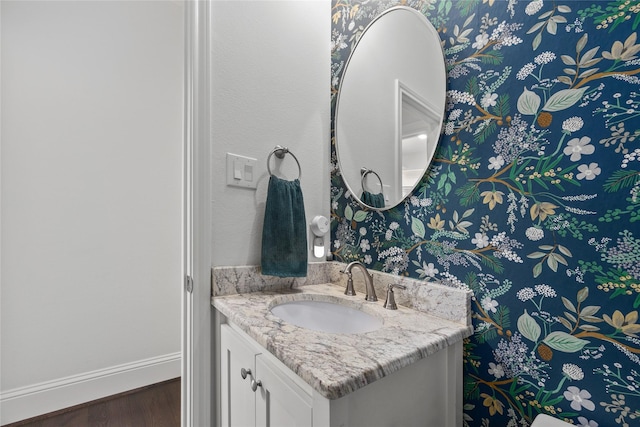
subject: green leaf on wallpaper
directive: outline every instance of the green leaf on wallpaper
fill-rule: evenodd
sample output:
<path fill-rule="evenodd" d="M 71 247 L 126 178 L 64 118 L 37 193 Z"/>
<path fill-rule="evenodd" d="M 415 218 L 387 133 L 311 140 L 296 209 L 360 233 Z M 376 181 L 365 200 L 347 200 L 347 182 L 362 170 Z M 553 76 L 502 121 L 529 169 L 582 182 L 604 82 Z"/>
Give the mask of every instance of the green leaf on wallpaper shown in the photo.
<path fill-rule="evenodd" d="M 558 319 L 559 322 L 569 330 L 571 331 L 573 329 L 571 325 L 568 320 L 564 318 L 559 316 Z"/>
<path fill-rule="evenodd" d="M 472 95 L 477 96 L 479 93 L 479 87 L 478 80 L 476 76 L 471 76 L 465 85 L 465 91 L 472 94 Z"/>
<path fill-rule="evenodd" d="M 545 253 L 544 253 L 537 251 L 527 255 L 527 258 L 534 259 L 536 259 L 541 258 L 545 256 Z"/>
<path fill-rule="evenodd" d="M 481 260 L 482 264 L 492 269 L 495 273 L 500 274 L 504 273 L 504 267 L 500 259 L 497 258 L 491 255 L 485 254 L 481 258 Z"/>
<path fill-rule="evenodd" d="M 454 228 L 462 233 L 469 234 L 468 230 L 467 228 L 474 224 L 473 223 L 469 221 L 460 221 Z"/>
<path fill-rule="evenodd" d="M 593 316 L 595 314 L 600 310 L 601 306 L 588 306 L 583 308 L 582 308 L 580 312 L 580 316 L 581 318 L 585 318 L 589 316 Z"/>
<path fill-rule="evenodd" d="M 539 19 L 545 19 L 549 17 L 554 13 L 553 10 L 552 10 L 545 12 L 539 16 Z"/>
<path fill-rule="evenodd" d="M 518 318 L 517 325 L 518 329 L 523 336 L 528 339 L 535 343 L 539 338 L 541 333 L 541 329 L 540 327 L 532 316 L 528 314 L 526 309 L 523 314 Z"/>
<path fill-rule="evenodd" d="M 548 258 L 547 259 L 547 263 L 549 267 L 552 271 L 557 272 L 558 266 L 558 262 L 554 256 L 556 254 L 549 254 Z"/>
<path fill-rule="evenodd" d="M 493 317 L 494 321 L 504 329 L 511 327 L 510 318 L 510 312 L 509 308 L 502 305 L 500 305 L 497 310 L 496 314 Z"/>
<path fill-rule="evenodd" d="M 465 16 L 474 11 L 476 7 L 476 3 L 475 0 L 457 0 L 455 3 L 456 9 L 460 10 L 460 16 Z M 474 17 L 476 15 L 475 13 L 470 17 Z M 465 27 L 468 25 L 465 21 Z"/>
<path fill-rule="evenodd" d="M 620 189 L 630 187 L 636 184 L 640 179 L 640 171 L 636 170 L 618 170 L 613 172 L 611 176 L 607 178 L 603 189 L 607 192 L 616 192 Z"/>
<path fill-rule="evenodd" d="M 423 222 L 419 219 L 415 217 L 412 217 L 412 219 L 411 228 L 414 234 L 421 238 L 425 238 L 425 232 L 426 230 Z"/>
<path fill-rule="evenodd" d="M 535 178 L 534 181 L 546 190 L 550 189 L 549 188 L 545 182 L 538 178 Z"/>
<path fill-rule="evenodd" d="M 474 137 L 474 141 L 479 144 L 483 144 L 490 136 L 494 134 L 497 128 L 496 121 L 494 120 L 486 120 L 484 126 L 480 126 L 475 136 Z"/>
<path fill-rule="evenodd" d="M 351 221 L 353 218 L 353 211 L 349 204 L 345 207 L 344 214 L 345 218 L 349 221 Z"/>
<path fill-rule="evenodd" d="M 600 47 L 598 46 L 591 49 L 583 54 L 579 61 L 581 68 L 587 68 L 592 66 L 596 64 L 602 60 L 602 58 L 595 58 L 595 56 Z"/>
<path fill-rule="evenodd" d="M 580 89 L 564 89 L 557 92 L 552 95 L 546 102 L 542 109 L 542 110 L 550 112 L 554 112 L 564 110 L 572 106 L 581 99 L 584 93 L 589 87 L 585 87 Z"/>
<path fill-rule="evenodd" d="M 440 2 L 440 3 L 438 7 L 438 12 L 440 13 L 444 13 L 445 17 L 448 14 L 451 9 L 452 5 L 451 0 L 447 0 Z"/>
<path fill-rule="evenodd" d="M 556 253 L 553 253 L 549 255 L 550 258 L 554 258 L 557 262 L 566 266 L 568 266 L 568 263 L 565 258 L 561 255 Z"/>
<path fill-rule="evenodd" d="M 550 399 L 544 398 L 543 402 L 541 402 L 541 406 L 545 406 L 550 407 L 556 406 L 559 403 L 566 399 L 565 398 L 562 394 L 560 396 L 554 399 Z M 563 412 L 563 416 L 567 416 L 565 412 Z"/>
<path fill-rule="evenodd" d="M 567 19 L 563 16 L 557 15 L 551 18 L 555 23 L 567 23 Z"/>
<path fill-rule="evenodd" d="M 584 302 L 588 296 L 589 292 L 589 288 L 587 287 L 583 287 L 577 294 L 577 301 L 580 303 Z"/>
<path fill-rule="evenodd" d="M 588 35 L 586 32 L 580 39 L 576 45 L 576 52 L 579 53 L 583 50 L 587 43 L 588 39 Z"/>
<path fill-rule="evenodd" d="M 539 46 L 542 40 L 542 34 L 540 33 L 538 33 L 534 38 L 532 45 L 533 50 L 536 50 Z"/>
<path fill-rule="evenodd" d="M 565 307 L 569 310 L 574 313 L 577 313 L 577 311 L 575 307 L 571 301 L 566 298 L 562 296 L 561 299 Z"/>
<path fill-rule="evenodd" d="M 586 69 L 593 66 L 602 60 L 602 58 L 595 58 L 588 60 L 584 60 L 584 58 L 583 57 L 580 61 L 580 66 L 582 69 Z M 595 72 L 599 70 L 598 68 L 593 68 L 582 72 L 585 74 L 589 73 L 592 74 L 591 71 Z M 593 49 L 592 50 L 597 50 L 600 48 L 598 47 Z M 590 50 L 588 53 L 591 52 Z"/>
<path fill-rule="evenodd" d="M 480 199 L 480 193 L 477 186 L 472 182 L 467 182 L 467 183 L 457 188 L 455 192 L 460 198 L 460 202 L 462 206 L 467 206 L 471 205 L 476 202 Z"/>
<path fill-rule="evenodd" d="M 583 79 L 592 75 L 598 72 L 600 70 L 597 68 L 593 68 L 581 73 L 578 77 L 579 79 Z"/>
<path fill-rule="evenodd" d="M 558 76 L 557 78 L 560 82 L 565 84 L 570 85 L 573 83 L 571 79 L 569 77 L 565 76 Z"/>
<path fill-rule="evenodd" d="M 493 109 L 494 113 L 499 116 L 503 117 L 509 115 L 510 111 L 510 100 L 509 95 L 503 94 L 499 96 L 496 106 Z"/>
<path fill-rule="evenodd" d="M 534 265 L 533 270 L 533 277 L 536 278 L 542 273 L 543 264 L 541 262 Z"/>
<path fill-rule="evenodd" d="M 561 253 L 569 257 L 572 257 L 572 255 L 571 251 L 567 248 L 561 245 L 558 245 L 558 248 Z"/>
<path fill-rule="evenodd" d="M 527 32 L 527 34 L 530 34 L 538 30 L 544 26 L 545 24 L 544 20 L 543 22 L 539 22 L 533 25 Z"/>
<path fill-rule="evenodd" d="M 581 313 L 580 318 L 588 322 L 595 323 L 599 323 L 605 321 L 595 316 L 583 316 Z"/>
<path fill-rule="evenodd" d="M 481 62 L 485 64 L 494 65 L 498 65 L 502 63 L 504 59 L 504 57 L 501 51 L 499 50 L 491 50 L 483 53 L 481 57 Z"/>
<path fill-rule="evenodd" d="M 469 16 L 468 16 L 463 25 L 463 27 L 468 27 L 474 21 L 475 17 L 475 13 L 473 13 Z"/>
<path fill-rule="evenodd" d="M 527 115 L 533 115 L 537 114 L 539 108 L 541 103 L 541 98 L 534 92 L 529 90 L 525 87 L 523 92 L 518 99 L 517 104 L 518 111 L 522 114 Z"/>
<path fill-rule="evenodd" d="M 572 353 L 580 351 L 589 341 L 578 338 L 565 332 L 555 331 L 546 336 L 543 340 L 543 342 L 553 349 L 559 351 L 563 352 Z"/>
<path fill-rule="evenodd" d="M 494 327 L 490 329 L 484 329 L 475 333 L 474 338 L 478 343 L 482 344 L 490 341 L 496 338 L 497 336 L 497 331 Z"/>
<path fill-rule="evenodd" d="M 354 214 L 353 219 L 354 221 L 359 222 L 360 222 L 366 219 L 367 215 L 367 212 L 362 210 L 359 210 Z"/>

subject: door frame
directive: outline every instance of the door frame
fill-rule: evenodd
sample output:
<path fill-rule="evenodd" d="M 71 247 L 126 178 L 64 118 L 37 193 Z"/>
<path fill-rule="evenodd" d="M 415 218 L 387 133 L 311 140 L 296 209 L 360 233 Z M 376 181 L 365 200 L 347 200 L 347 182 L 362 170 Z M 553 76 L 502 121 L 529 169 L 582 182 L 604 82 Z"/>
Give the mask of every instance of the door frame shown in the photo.
<path fill-rule="evenodd" d="M 182 427 L 194 427 L 211 426 L 214 418 L 213 389 L 215 382 L 213 377 L 212 360 L 214 343 L 213 336 L 211 298 L 211 224 L 210 158 L 211 142 L 210 115 L 210 6 L 208 0 L 185 1 L 184 135 L 183 166 L 183 268 L 184 288 L 182 292 L 182 378 L 181 423 Z"/>

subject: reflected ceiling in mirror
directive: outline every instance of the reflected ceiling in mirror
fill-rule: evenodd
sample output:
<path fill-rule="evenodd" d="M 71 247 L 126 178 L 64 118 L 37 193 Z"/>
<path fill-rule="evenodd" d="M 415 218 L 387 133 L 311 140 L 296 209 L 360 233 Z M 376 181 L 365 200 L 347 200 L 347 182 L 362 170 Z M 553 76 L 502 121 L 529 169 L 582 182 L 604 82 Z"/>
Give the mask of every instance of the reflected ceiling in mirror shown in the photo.
<path fill-rule="evenodd" d="M 394 207 L 413 191 L 422 178 L 434 155 L 442 126 L 446 94 L 446 75 L 444 57 L 437 31 L 420 12 L 408 7 L 398 6 L 385 11 L 366 27 L 348 59 L 339 89 L 334 120 L 336 150 L 340 171 L 346 186 L 358 202 L 373 209 L 384 210 Z"/>

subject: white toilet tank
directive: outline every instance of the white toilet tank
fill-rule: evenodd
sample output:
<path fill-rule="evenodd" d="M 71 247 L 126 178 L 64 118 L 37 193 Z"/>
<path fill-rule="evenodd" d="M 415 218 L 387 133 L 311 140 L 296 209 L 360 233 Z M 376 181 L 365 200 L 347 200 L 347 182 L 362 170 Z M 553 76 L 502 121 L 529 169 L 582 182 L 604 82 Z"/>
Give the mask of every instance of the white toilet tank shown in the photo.
<path fill-rule="evenodd" d="M 566 427 L 568 424 L 560 420 L 544 414 L 539 414 L 534 420 L 531 427 Z"/>

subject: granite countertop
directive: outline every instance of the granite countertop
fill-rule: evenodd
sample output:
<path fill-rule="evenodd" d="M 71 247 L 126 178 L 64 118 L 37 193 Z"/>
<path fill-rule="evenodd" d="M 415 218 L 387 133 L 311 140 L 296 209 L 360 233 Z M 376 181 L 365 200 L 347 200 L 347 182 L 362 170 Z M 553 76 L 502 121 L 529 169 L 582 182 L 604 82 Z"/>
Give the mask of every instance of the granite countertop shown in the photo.
<path fill-rule="evenodd" d="M 344 287 L 326 283 L 302 286 L 288 290 L 269 290 L 221 296 L 212 299 L 212 303 L 216 309 L 265 348 L 323 396 L 329 399 L 337 399 L 434 353 L 471 335 L 472 329 L 469 323 L 460 323 L 413 309 L 398 305 L 398 310 L 383 309 L 384 296 L 377 302 L 366 302 L 362 293 L 352 297 L 344 295 Z M 357 334 L 339 334 L 313 331 L 290 324 L 271 314 L 270 310 L 275 304 L 299 299 L 327 301 L 341 300 L 344 304 L 382 318 L 383 326 L 375 331 Z"/>

